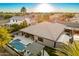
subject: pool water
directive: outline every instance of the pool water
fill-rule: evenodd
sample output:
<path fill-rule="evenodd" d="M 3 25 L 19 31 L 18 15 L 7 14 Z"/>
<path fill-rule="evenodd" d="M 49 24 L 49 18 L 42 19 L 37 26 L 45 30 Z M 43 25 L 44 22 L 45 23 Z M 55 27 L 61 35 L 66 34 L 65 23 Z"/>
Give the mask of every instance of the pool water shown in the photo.
<path fill-rule="evenodd" d="M 17 40 L 15 40 L 10 43 L 11 47 L 15 49 L 19 52 L 23 52 L 25 49 L 26 47 L 23 43 L 22 44 L 18 38 Z"/>

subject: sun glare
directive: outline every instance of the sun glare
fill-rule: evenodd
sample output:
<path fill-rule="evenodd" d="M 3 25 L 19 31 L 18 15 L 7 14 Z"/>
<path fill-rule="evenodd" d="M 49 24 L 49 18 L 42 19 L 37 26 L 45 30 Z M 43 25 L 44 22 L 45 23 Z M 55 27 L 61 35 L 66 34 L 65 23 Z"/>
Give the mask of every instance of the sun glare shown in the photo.
<path fill-rule="evenodd" d="M 38 6 L 34 8 L 34 12 L 43 12 L 43 13 L 47 12 L 51 12 L 55 11 L 55 8 L 52 6 L 48 4 L 39 4 Z"/>

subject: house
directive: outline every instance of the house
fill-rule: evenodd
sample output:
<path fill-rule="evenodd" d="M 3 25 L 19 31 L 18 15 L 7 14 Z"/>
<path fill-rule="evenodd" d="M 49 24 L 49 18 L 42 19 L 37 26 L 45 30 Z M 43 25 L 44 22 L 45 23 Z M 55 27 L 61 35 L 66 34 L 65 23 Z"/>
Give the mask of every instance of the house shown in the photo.
<path fill-rule="evenodd" d="M 32 23 L 30 21 L 31 19 L 29 17 L 25 16 L 14 16 L 10 18 L 8 23 L 6 23 L 6 25 L 19 24 L 20 24 L 24 21 L 26 21 L 28 25 Z"/>
<path fill-rule="evenodd" d="M 33 14 L 29 14 L 31 15 L 19 16 L 14 16 L 9 19 L 8 23 L 6 23 L 6 25 L 19 24 L 20 24 L 24 21 L 25 22 L 26 20 L 27 25 L 33 25 L 37 23 L 36 18 L 37 20 L 37 16 Z"/>
<path fill-rule="evenodd" d="M 43 23 L 39 23 L 35 25 L 30 26 L 26 28 L 22 29 L 18 32 L 19 33 L 15 35 L 16 37 L 4 48 L 11 53 L 13 54 L 11 55 L 18 55 L 33 56 L 44 55 L 44 49 L 42 49 L 46 46 L 53 48 L 59 47 L 64 44 L 66 44 L 64 43 L 70 41 L 68 42 L 72 41 L 70 40 L 72 37 L 73 36 L 69 36 L 66 32 L 66 30 L 65 32 L 66 28 L 65 30 L 66 26 L 62 24 L 57 23 L 45 22 L 41 22 Z"/>
<path fill-rule="evenodd" d="M 72 37 L 70 41 L 71 42 L 73 42 L 75 39 L 75 41 L 79 41 L 79 23 L 77 22 L 71 22 L 63 24 L 67 27 L 65 27 L 67 34 L 68 35 Z"/>
<path fill-rule="evenodd" d="M 28 27 L 20 30 L 20 36 L 21 34 L 26 37 L 29 36 L 27 35 L 31 36 L 33 41 L 41 44 L 46 46 L 53 47 L 51 48 L 55 47 L 57 42 L 61 42 L 64 43 L 62 42 L 68 39 L 69 42 L 70 37 L 66 35 L 65 35 L 64 30 L 65 30 L 65 26 L 62 24 L 56 23 L 44 22 L 43 22 L 35 25 L 33 25 Z M 59 41 L 60 37 L 65 38 L 61 36 L 67 36 L 66 37 L 68 38 L 64 40 L 62 39 L 60 40 Z"/>
<path fill-rule="evenodd" d="M 79 34 L 79 23 L 77 23 L 71 22 L 73 23 L 68 22 L 70 23 L 65 23 L 66 27 L 66 29 L 67 29 L 74 32 L 74 33 Z"/>

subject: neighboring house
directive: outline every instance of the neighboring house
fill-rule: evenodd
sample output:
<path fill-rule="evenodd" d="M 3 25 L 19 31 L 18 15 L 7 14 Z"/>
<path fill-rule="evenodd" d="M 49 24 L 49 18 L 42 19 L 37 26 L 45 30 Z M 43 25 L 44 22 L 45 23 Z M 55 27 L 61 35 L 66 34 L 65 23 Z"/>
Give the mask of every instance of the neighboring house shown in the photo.
<path fill-rule="evenodd" d="M 8 23 L 6 23 L 6 25 L 19 24 L 20 24 L 24 21 L 25 22 L 26 20 L 28 26 L 29 25 L 33 25 L 37 23 L 36 21 L 37 17 L 38 16 L 31 14 L 33 15 L 21 16 L 14 16 L 10 18 Z"/>
<path fill-rule="evenodd" d="M 66 27 L 68 33 L 71 34 L 72 38 L 72 40 L 78 40 L 79 42 L 79 23 L 73 22 L 69 23 L 71 22 L 67 23 L 66 24 L 65 23 Z"/>
<path fill-rule="evenodd" d="M 74 34 L 78 34 L 79 36 L 79 23 L 66 23 L 65 25 L 67 26 L 66 29 L 72 30 Z"/>
<path fill-rule="evenodd" d="M 30 37 L 31 36 L 32 36 L 32 40 L 38 43 L 42 44 L 46 46 L 53 47 L 51 48 L 56 47 L 56 42 L 58 42 L 65 43 L 62 41 L 65 41 L 66 39 L 66 42 L 68 40 L 69 42 L 70 37 L 64 34 L 65 26 L 61 24 L 57 23 L 44 22 L 42 23 L 41 23 L 31 26 L 28 27 L 20 30 L 20 33 L 22 33 L 22 35 L 27 37 L 28 33 Z M 64 37 L 62 37 L 62 38 L 60 41 L 59 38 L 64 35 L 64 36 L 68 37 L 63 40 Z M 58 45 L 59 45 L 59 44 L 58 43 Z"/>
<path fill-rule="evenodd" d="M 6 25 L 19 24 L 20 24 L 24 21 L 26 21 L 28 25 L 31 24 L 31 19 L 29 17 L 23 16 L 14 16 L 10 18 L 8 23 L 6 23 Z"/>

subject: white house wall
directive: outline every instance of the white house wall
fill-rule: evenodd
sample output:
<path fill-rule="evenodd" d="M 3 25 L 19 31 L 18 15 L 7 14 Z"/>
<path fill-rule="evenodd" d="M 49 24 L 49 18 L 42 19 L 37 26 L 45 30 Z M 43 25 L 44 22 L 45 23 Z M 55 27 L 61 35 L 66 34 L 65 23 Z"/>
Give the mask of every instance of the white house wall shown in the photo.
<path fill-rule="evenodd" d="M 16 21 L 18 22 L 14 21 L 13 23 L 13 20 L 10 20 L 10 22 L 6 23 L 11 25 L 14 24 L 20 24 L 25 20 L 21 21 Z"/>

